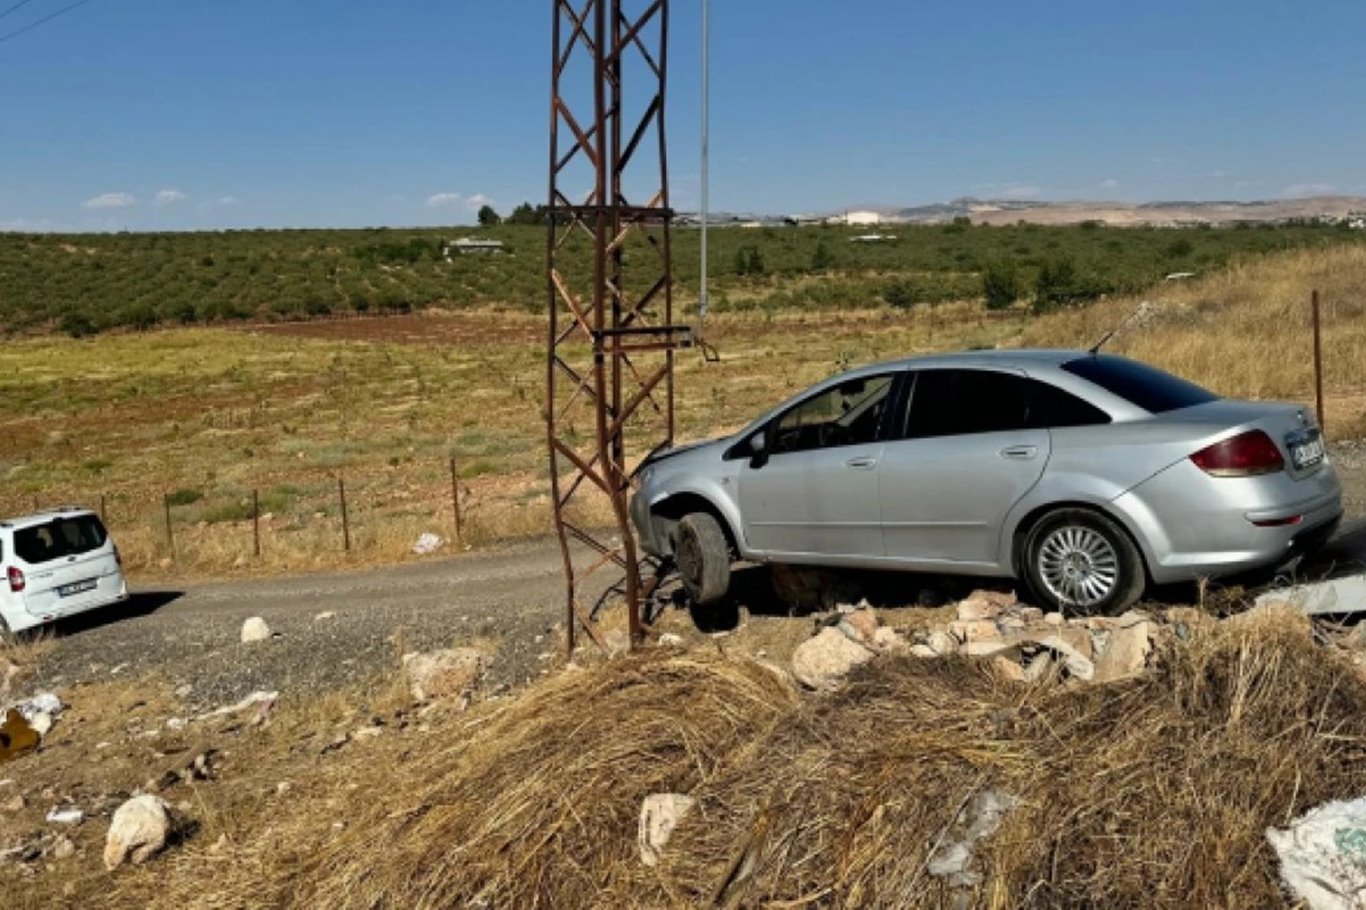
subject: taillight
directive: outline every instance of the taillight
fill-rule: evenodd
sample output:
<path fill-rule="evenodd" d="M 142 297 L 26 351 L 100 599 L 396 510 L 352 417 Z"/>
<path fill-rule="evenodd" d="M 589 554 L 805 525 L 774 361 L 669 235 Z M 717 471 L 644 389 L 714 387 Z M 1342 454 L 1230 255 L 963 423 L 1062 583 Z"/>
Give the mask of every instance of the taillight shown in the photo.
<path fill-rule="evenodd" d="M 1274 441 L 1263 430 L 1251 430 L 1214 444 L 1191 455 L 1191 460 L 1206 473 L 1222 477 L 1243 477 L 1277 472 L 1284 469 L 1284 460 Z"/>
<path fill-rule="evenodd" d="M 16 567 L 10 566 L 7 570 L 7 576 L 11 592 L 16 593 L 24 591 L 26 584 L 26 580 L 22 571 Z"/>

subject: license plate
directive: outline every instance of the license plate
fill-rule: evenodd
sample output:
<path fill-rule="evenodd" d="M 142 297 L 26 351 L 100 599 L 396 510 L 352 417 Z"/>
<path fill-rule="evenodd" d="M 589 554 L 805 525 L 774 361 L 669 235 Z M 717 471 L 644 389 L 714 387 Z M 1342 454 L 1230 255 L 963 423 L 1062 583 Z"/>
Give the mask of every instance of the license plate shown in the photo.
<path fill-rule="evenodd" d="M 58 595 L 62 597 L 67 597 L 95 589 L 97 585 L 97 579 L 89 579 L 65 585 L 59 586 L 57 590 Z"/>
<path fill-rule="evenodd" d="M 1290 449 L 1294 466 L 1298 469 L 1304 469 L 1319 464 L 1324 458 L 1325 450 L 1321 435 L 1302 442 L 1291 443 Z"/>

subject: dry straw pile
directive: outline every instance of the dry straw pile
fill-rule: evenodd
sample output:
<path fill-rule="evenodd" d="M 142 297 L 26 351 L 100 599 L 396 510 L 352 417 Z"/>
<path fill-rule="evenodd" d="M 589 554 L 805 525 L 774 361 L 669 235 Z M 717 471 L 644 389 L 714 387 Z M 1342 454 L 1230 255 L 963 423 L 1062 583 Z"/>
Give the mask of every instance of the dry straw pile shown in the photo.
<path fill-rule="evenodd" d="M 179 906 L 269 905 L 349 907 L 1178 907 L 1265 907 L 1282 905 L 1276 866 L 1262 833 L 1327 800 L 1366 794 L 1366 685 L 1348 662 L 1316 643 L 1304 618 L 1266 610 L 1220 622 L 1184 610 L 1181 624 L 1144 678 L 1105 686 L 1023 685 L 995 678 L 985 663 L 883 658 L 861 668 L 842 690 L 827 696 L 799 695 L 780 675 L 757 663 L 717 656 L 653 654 L 559 675 L 504 706 L 447 729 L 443 746 L 392 768 L 378 768 L 351 797 L 353 821 L 320 852 L 273 862 L 263 856 L 216 865 L 212 886 L 190 889 L 182 866 L 155 898 Z M 968 887 L 931 875 L 931 854 L 958 835 L 960 810 L 987 791 L 1018 799 L 995 832 L 976 843 L 969 868 L 980 880 Z M 657 869 L 641 866 L 634 841 L 641 798 L 659 791 L 689 792 L 700 801 L 675 832 Z"/>

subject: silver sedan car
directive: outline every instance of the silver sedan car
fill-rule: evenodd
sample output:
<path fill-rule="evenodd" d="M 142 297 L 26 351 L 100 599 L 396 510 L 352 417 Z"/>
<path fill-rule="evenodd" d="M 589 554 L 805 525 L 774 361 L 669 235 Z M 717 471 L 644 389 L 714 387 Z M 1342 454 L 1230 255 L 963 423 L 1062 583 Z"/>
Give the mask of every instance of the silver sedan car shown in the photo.
<path fill-rule="evenodd" d="M 1225 575 L 1282 564 L 1327 540 L 1341 518 L 1340 486 L 1312 417 L 1298 405 L 1227 400 L 1183 379 L 1120 356 L 1072 351 L 1018 350 L 957 353 L 873 365 L 829 379 L 770 411 L 731 437 L 656 452 L 640 468 L 630 511 L 646 552 L 674 561 L 693 601 L 705 605 L 725 597 L 733 561 L 1012 577 L 1023 582 L 1041 605 L 1073 612 L 1119 612 L 1142 596 L 1145 585 Z"/>

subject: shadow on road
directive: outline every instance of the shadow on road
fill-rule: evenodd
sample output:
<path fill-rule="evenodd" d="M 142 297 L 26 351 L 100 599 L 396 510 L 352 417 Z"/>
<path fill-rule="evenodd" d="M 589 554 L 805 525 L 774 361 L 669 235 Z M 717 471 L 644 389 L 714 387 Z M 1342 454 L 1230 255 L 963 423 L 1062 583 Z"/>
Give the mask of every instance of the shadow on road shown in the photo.
<path fill-rule="evenodd" d="M 148 616 L 182 597 L 184 592 L 168 590 L 164 591 L 142 591 L 133 593 L 124 603 L 101 608 L 56 621 L 50 628 L 59 637 L 73 635 L 119 622 L 131 618 Z"/>

